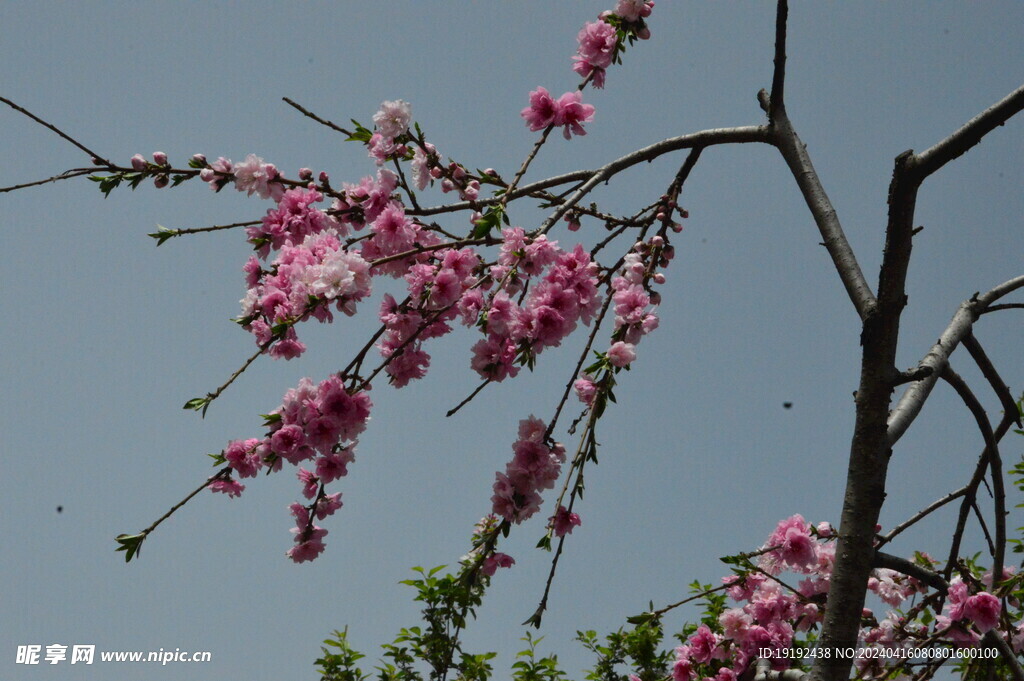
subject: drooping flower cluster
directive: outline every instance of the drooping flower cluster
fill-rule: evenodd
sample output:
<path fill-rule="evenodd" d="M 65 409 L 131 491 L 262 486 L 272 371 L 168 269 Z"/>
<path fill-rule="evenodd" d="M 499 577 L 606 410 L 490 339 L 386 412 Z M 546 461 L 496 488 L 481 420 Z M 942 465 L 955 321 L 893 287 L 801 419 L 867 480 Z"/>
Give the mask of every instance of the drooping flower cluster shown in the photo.
<path fill-rule="evenodd" d="M 510 522 L 518 524 L 527 519 L 539 510 L 542 500 L 539 492 L 553 487 L 559 476 L 565 457 L 564 447 L 557 443 L 549 444 L 545 441 L 546 423 L 532 416 L 519 422 L 518 440 L 513 444 L 514 457 L 507 465 L 504 473 L 497 471 L 491 499 L 494 514 Z"/>
<path fill-rule="evenodd" d="M 394 387 L 404 387 L 410 380 L 422 378 L 429 367 L 430 357 L 421 347 L 425 340 L 441 336 L 451 331 L 449 323 L 461 312 L 467 317 L 467 307 L 480 298 L 480 292 L 470 293 L 480 280 L 477 274 L 480 264 L 479 256 L 470 248 L 458 249 L 440 249 L 429 254 L 429 259 L 409 267 L 404 278 L 408 285 L 409 296 L 404 304 L 400 305 L 389 295 L 385 295 L 379 316 L 386 328 L 378 346 L 383 356 L 390 359 L 386 370 Z"/>
<path fill-rule="evenodd" d="M 339 376 L 333 375 L 315 386 L 309 378 L 302 379 L 297 386 L 286 393 L 280 406 L 267 417 L 268 433 L 263 439 L 234 440 L 221 452 L 225 462 L 240 478 L 253 477 L 266 465 L 273 471 L 280 470 L 283 460 L 297 466 L 306 461 L 313 461 L 313 471 L 301 468 L 297 475 L 303 487 L 303 496 L 313 501 L 308 508 L 296 503 L 290 507 L 296 519 L 295 545 L 287 554 L 297 562 L 314 559 L 323 549 L 322 539 L 327 531 L 310 524 L 310 511 L 319 519 L 327 517 L 341 507 L 340 493 L 325 494 L 324 486 L 346 475 L 348 465 L 354 461 L 354 451 L 358 436 L 365 430 L 373 403 L 365 391 L 350 392 Z M 211 486 L 213 491 L 236 496 L 244 489 L 229 478 Z"/>
<path fill-rule="evenodd" d="M 342 245 L 336 231 L 330 230 L 308 235 L 298 246 L 286 241 L 268 272 L 263 272 L 253 257 L 246 266 L 250 287 L 241 302 L 242 310 L 238 322 L 255 336 L 256 341 L 261 347 L 269 345 L 269 354 L 276 358 L 290 359 L 301 355 L 306 348 L 297 338 L 294 325 L 312 316 L 322 322 L 332 321 L 333 316 L 329 305 L 334 304 L 337 310 L 349 315 L 354 314 L 356 303 L 370 294 L 371 285 L 368 264 L 358 252 L 348 251 Z"/>
<path fill-rule="evenodd" d="M 579 320 L 588 325 L 601 305 L 597 287 L 597 266 L 579 243 L 570 253 L 563 251 L 554 243 L 542 236 L 530 241 L 520 227 L 503 229 L 503 242 L 497 263 L 491 270 L 491 278 L 504 284 L 492 297 L 485 312 L 483 327 L 488 336 L 474 345 L 471 366 L 483 378 L 498 381 L 517 374 L 516 360 L 520 353 L 539 353 L 546 347 L 558 346 L 565 337 L 574 331 Z M 521 305 L 512 298 L 521 290 L 526 280 L 541 276 L 540 282 L 531 287 Z"/>

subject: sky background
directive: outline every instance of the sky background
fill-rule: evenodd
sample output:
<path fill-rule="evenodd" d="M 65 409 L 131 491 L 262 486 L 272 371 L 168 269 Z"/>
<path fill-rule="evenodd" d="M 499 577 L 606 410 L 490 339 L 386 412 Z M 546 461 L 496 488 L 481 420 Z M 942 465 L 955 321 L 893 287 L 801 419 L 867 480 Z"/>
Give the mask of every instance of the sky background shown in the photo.
<path fill-rule="evenodd" d="M 114 535 L 143 529 L 211 474 L 208 458 L 230 439 L 261 435 L 260 418 L 304 375 L 319 380 L 345 364 L 371 331 L 371 318 L 300 329 L 311 350 L 298 361 L 258 361 L 200 418 L 179 405 L 220 385 L 252 351 L 252 338 L 234 324 L 249 250 L 238 230 L 172 240 L 157 250 L 147 231 L 258 219 L 272 204 L 192 182 L 173 190 L 117 190 L 107 200 L 84 179 L 0 195 L 1 430 L 4 472 L 0 482 L 0 679 L 311 679 L 321 639 L 344 626 L 371 667 L 379 645 L 416 621 L 409 567 L 454 564 L 466 551 L 472 526 L 488 509 L 494 473 L 508 461 L 520 418 L 550 418 L 584 335 L 541 356 L 538 371 L 490 388 L 450 420 L 443 415 L 477 385 L 468 350 L 477 338 L 463 330 L 433 344 L 431 374 L 400 392 L 378 384 L 373 418 L 341 490 L 346 506 L 328 522 L 327 552 L 313 564 L 295 565 L 283 556 L 291 541 L 287 505 L 299 497 L 293 472 L 250 481 L 239 500 L 203 493 L 155 532 L 131 565 L 115 552 Z M 680 199 L 691 214 L 663 289 L 662 326 L 642 343 L 633 371 L 621 377 L 617 403 L 599 424 L 600 466 L 588 471 L 581 526 L 567 543 L 544 622 L 542 652 L 553 651 L 577 678 L 592 661 L 572 639 L 577 629 L 615 630 L 629 615 L 685 597 L 690 581 L 716 582 L 727 570 L 717 557 L 759 547 L 779 519 L 798 512 L 813 522 L 839 519 L 859 368 L 859 323 L 780 155 L 766 146 L 712 148 L 703 154 Z M 375 172 L 363 149 L 300 115 L 280 100 L 285 95 L 332 120 L 369 122 L 382 100 L 403 98 L 441 154 L 511 176 L 535 140 L 518 115 L 538 84 L 558 94 L 576 86 L 571 64 L 577 30 L 610 2 L 568 3 L 0 3 L 0 92 L 113 160 L 164 150 L 179 167 L 195 152 L 240 160 L 254 151 L 293 178 L 300 166 L 329 171 L 336 186 Z M 1014 2 L 797 3 L 790 10 L 787 105 L 870 282 L 878 276 L 892 159 L 905 149 L 925 149 L 1022 83 L 1024 5 Z M 774 3 L 664 1 L 649 20 L 653 36 L 608 73 L 607 89 L 584 94 L 598 110 L 585 138 L 550 140 L 526 180 L 598 165 L 651 142 L 705 128 L 762 123 L 754 94 L 771 83 Z M 928 181 L 921 191 L 899 366 L 916 365 L 964 299 L 1021 273 L 1024 122 L 1016 119 Z M 981 445 L 970 416 L 941 385 L 893 456 L 882 524 L 889 527 L 966 481 Z M 498 575 L 466 639 L 468 650 L 497 650 L 496 678 L 503 678 L 543 589 L 550 555 L 533 549 L 548 513 L 541 513 L 501 545 L 518 563 Z M 77 149 L 10 109 L 0 111 L 0 187 L 40 179 L 88 162 Z M 14 665 L 18 644 L 95 644 L 98 650 L 209 650 L 211 664 Z M 676 155 L 618 177 L 593 197 L 613 212 L 628 213 L 660 196 L 684 156 Z M 986 316 L 976 332 L 1015 394 L 1023 387 L 1019 315 Z M 947 552 L 950 514 L 944 512 L 890 547 L 896 553 Z M 953 361 L 997 419 L 1000 406 L 959 352 Z M 511 218 L 529 229 L 544 216 L 524 205 Z M 1021 443 L 1008 441 L 1002 456 L 1008 466 L 1020 459 Z M 585 223 L 581 238 L 592 241 L 601 225 Z M 458 232 L 467 228 L 462 215 L 445 224 Z M 553 235 L 566 247 L 576 238 L 563 230 Z M 361 308 L 372 318 L 380 293 Z M 666 621 L 677 629 L 692 611 Z"/>

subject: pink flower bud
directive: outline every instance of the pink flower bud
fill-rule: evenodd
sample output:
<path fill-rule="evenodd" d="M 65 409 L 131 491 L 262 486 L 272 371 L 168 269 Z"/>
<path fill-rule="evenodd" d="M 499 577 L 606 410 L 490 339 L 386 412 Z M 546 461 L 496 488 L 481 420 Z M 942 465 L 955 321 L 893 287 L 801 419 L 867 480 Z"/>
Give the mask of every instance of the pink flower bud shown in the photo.
<path fill-rule="evenodd" d="M 301 168 L 298 172 L 298 176 L 300 180 L 307 181 L 312 180 L 313 176 L 313 171 L 308 168 Z"/>
<path fill-rule="evenodd" d="M 204 154 L 199 153 L 192 155 L 191 160 L 198 164 L 205 165 L 207 164 L 207 160 Z"/>
<path fill-rule="evenodd" d="M 161 166 L 167 165 L 168 159 L 166 153 L 158 151 L 153 153 L 153 159 L 155 164 Z"/>
<path fill-rule="evenodd" d="M 319 182 L 322 184 L 329 184 L 329 174 L 325 171 L 321 171 L 319 174 Z"/>
<path fill-rule="evenodd" d="M 664 274 L 659 272 L 654 275 L 653 279 L 656 284 L 664 284 L 666 279 Z"/>
<path fill-rule="evenodd" d="M 157 189 L 164 188 L 169 185 L 169 180 L 167 176 L 162 174 L 158 175 L 154 178 L 154 184 Z"/>
<path fill-rule="evenodd" d="M 645 27 L 637 31 L 637 37 L 642 40 L 647 40 L 650 38 L 651 34 L 650 30 L 646 27 Z"/>
<path fill-rule="evenodd" d="M 656 235 L 651 238 L 650 242 L 652 247 L 660 247 L 664 245 L 664 239 L 660 235 Z"/>
<path fill-rule="evenodd" d="M 492 168 L 487 168 L 483 170 L 483 175 L 488 176 L 497 177 L 497 171 Z"/>
<path fill-rule="evenodd" d="M 435 166 L 430 168 L 430 174 L 432 178 L 437 179 L 441 178 L 443 173 L 440 167 Z"/>
<path fill-rule="evenodd" d="M 146 159 L 140 154 L 135 154 L 131 159 L 131 164 L 134 170 L 139 171 L 145 171 L 148 165 Z"/>
<path fill-rule="evenodd" d="M 569 222 L 568 227 L 569 232 L 575 232 L 580 229 L 581 225 L 578 221 L 573 220 Z"/>

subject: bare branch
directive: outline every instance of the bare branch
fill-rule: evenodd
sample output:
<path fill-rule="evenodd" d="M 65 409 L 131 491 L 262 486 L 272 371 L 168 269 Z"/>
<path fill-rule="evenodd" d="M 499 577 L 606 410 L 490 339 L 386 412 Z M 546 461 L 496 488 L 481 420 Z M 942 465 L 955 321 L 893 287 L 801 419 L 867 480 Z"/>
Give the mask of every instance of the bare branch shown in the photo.
<path fill-rule="evenodd" d="M 948 494 L 932 503 L 903 522 L 896 526 L 880 539 L 877 545 L 879 547 L 883 546 L 891 541 L 898 535 L 910 527 L 926 517 L 936 510 L 962 496 L 968 491 L 968 487 L 965 486 Z"/>
<path fill-rule="evenodd" d="M 922 180 L 946 164 L 962 155 L 980 142 L 984 136 L 996 128 L 1003 125 L 1007 120 L 1024 109 L 1024 86 L 1021 86 L 1003 99 L 973 118 L 948 137 L 914 157 L 911 166 L 918 180 Z"/>
<path fill-rule="evenodd" d="M 993 558 L 993 573 L 994 585 L 996 576 L 1001 576 L 1003 567 L 1006 538 L 1005 533 L 1005 493 L 1003 486 L 1001 463 L 998 446 L 990 423 L 981 404 L 963 379 L 947 364 L 942 376 L 956 391 L 974 417 L 985 442 L 985 450 L 993 481 L 993 492 L 995 504 L 995 522 L 996 526 L 994 544 L 986 532 Z M 979 511 L 975 509 L 984 528 L 984 522 Z M 1016 417 L 1016 407 L 1012 413 Z"/>
<path fill-rule="evenodd" d="M 112 165 L 109 161 L 87 147 L 59 129 L 57 127 L 38 117 L 26 109 L 3 97 L 0 97 L 0 101 L 45 127 L 51 130 L 70 143 L 84 152 L 89 155 L 91 161 L 97 165 L 108 166 Z"/>
<path fill-rule="evenodd" d="M 786 51 L 786 42 L 788 11 L 788 0 L 779 0 L 777 4 L 775 50 L 773 78 L 771 89 L 768 116 L 773 122 L 777 114 L 785 115 L 784 87 L 785 81 Z"/>
<path fill-rule="evenodd" d="M 890 447 L 897 442 L 920 412 L 936 381 L 944 369 L 951 354 L 967 333 L 971 331 L 973 324 L 984 310 L 1003 296 L 1024 286 L 1024 276 L 1020 276 L 1003 283 L 984 294 L 973 298 L 961 304 L 950 323 L 937 341 L 921 361 L 918 366 L 931 368 L 933 372 L 921 380 L 910 384 L 890 413 L 888 421 L 888 440 Z"/>
<path fill-rule="evenodd" d="M 877 302 L 846 237 L 836 212 L 816 172 L 804 145 L 797 134 L 784 111 L 776 111 L 772 126 L 773 132 L 773 143 L 779 150 L 793 175 L 823 239 L 823 243 L 832 259 L 849 297 L 861 318 L 866 319 L 876 307 Z"/>
<path fill-rule="evenodd" d="M 1008 388 L 1002 379 L 972 332 L 966 335 L 962 342 L 995 392 L 1005 412 L 1016 416 L 1016 424 L 1020 427 L 1024 427 L 1019 416 L 1016 404 Z"/>

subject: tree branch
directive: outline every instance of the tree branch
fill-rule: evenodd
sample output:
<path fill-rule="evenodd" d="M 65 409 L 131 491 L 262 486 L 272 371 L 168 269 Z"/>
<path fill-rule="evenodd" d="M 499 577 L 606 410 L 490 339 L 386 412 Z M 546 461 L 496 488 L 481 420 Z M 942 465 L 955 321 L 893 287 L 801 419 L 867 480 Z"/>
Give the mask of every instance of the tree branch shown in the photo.
<path fill-rule="evenodd" d="M 932 373 L 920 380 L 909 385 L 890 414 L 888 421 L 888 440 L 890 447 L 897 442 L 920 412 L 936 381 L 944 369 L 951 354 L 966 335 L 971 332 L 973 324 L 988 306 L 1005 295 L 1024 286 L 1024 276 L 1020 276 L 1003 283 L 984 294 L 973 298 L 961 304 L 950 323 L 937 341 L 921 361 L 918 366 L 931 368 Z"/>
<path fill-rule="evenodd" d="M 946 164 L 964 154 L 981 141 L 984 136 L 996 128 L 1001 126 L 1010 118 L 1024 109 L 1024 87 L 1023 85 L 998 102 L 973 118 L 948 137 L 913 158 L 911 167 L 919 182 Z"/>

